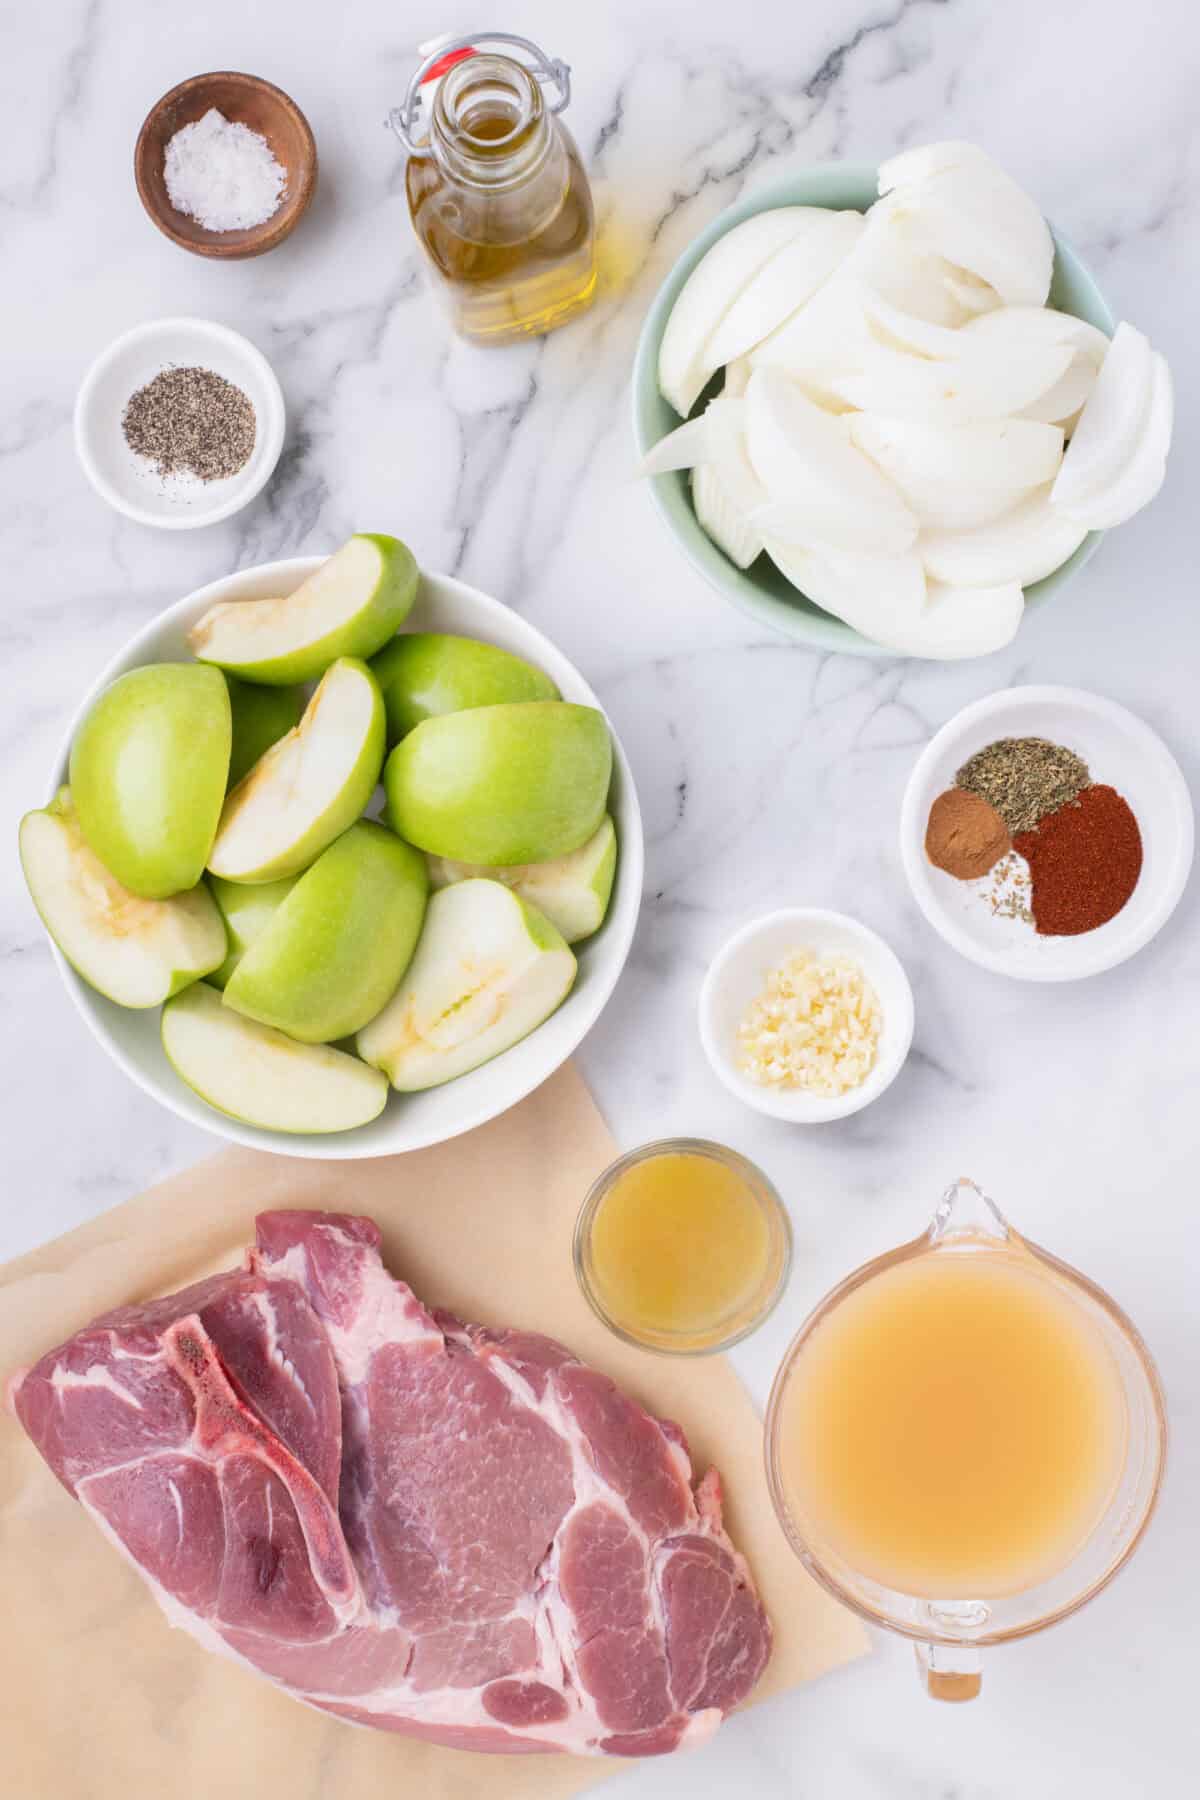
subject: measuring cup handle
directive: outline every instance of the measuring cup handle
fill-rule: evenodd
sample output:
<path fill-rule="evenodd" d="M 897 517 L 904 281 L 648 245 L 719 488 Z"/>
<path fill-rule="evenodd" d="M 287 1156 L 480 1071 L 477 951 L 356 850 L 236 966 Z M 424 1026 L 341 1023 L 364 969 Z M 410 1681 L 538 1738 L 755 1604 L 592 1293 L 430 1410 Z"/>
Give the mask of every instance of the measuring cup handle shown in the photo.
<path fill-rule="evenodd" d="M 914 1646 L 920 1678 L 930 1698 L 956 1703 L 975 1699 L 980 1694 L 982 1682 L 980 1652 L 968 1646 L 950 1646 L 919 1642 Z"/>

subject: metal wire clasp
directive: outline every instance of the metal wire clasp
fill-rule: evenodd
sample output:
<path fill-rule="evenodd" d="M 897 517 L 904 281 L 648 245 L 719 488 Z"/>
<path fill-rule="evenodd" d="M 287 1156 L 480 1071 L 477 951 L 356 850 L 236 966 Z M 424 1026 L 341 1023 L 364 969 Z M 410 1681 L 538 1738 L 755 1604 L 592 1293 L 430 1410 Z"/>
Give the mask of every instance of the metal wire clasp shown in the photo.
<path fill-rule="evenodd" d="M 425 54 L 411 79 L 402 105 L 390 111 L 384 122 L 397 136 L 410 154 L 418 154 L 424 146 L 425 139 L 417 136 L 421 103 L 420 89 L 435 66 L 456 51 L 478 49 L 485 44 L 502 44 L 525 53 L 529 60 L 530 73 L 544 86 L 552 85 L 558 88 L 558 98 L 547 106 L 554 115 L 564 111 L 570 100 L 570 66 L 560 59 L 549 59 L 535 43 L 522 36 L 500 32 L 466 33 L 458 37 L 444 37 L 421 47 Z"/>

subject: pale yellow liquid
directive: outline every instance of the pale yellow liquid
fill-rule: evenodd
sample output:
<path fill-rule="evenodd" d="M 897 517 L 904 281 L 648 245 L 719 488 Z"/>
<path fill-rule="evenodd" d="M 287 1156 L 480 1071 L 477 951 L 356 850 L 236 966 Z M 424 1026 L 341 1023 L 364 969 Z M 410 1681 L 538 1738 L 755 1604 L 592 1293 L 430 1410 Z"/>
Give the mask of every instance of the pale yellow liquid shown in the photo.
<path fill-rule="evenodd" d="M 611 1319 L 632 1335 L 671 1334 L 685 1347 L 739 1328 L 772 1285 L 774 1251 L 768 1219 L 758 1194 L 738 1172 L 711 1157 L 693 1152 L 663 1152 L 631 1165 L 615 1181 L 602 1200 L 591 1227 L 588 1262 L 595 1293 Z"/>
<path fill-rule="evenodd" d="M 929 1598 L 989 1597 L 1019 1592 L 1040 1584 L 1071 1560 L 1103 1516 L 1115 1490 L 1125 1453 L 1126 1409 L 1115 1361 L 1083 1307 L 1047 1279 L 1025 1252 L 939 1251 L 892 1266 L 853 1292 L 819 1324 L 797 1359 L 781 1402 L 780 1473 L 793 1514 L 817 1556 L 829 1548 L 855 1571 L 896 1590 Z"/>
<path fill-rule="evenodd" d="M 470 224 L 463 221 L 461 208 L 444 206 L 446 179 L 433 156 L 413 156 L 407 166 L 406 185 L 413 226 L 440 277 L 459 332 L 481 343 L 502 343 L 548 332 L 567 322 L 592 303 L 596 286 L 593 211 L 588 179 L 573 143 L 564 131 L 563 185 L 554 209 L 522 229 L 519 193 L 494 204 L 495 237 L 483 235 L 482 212 L 472 212 Z M 476 109 L 468 120 L 476 145 L 494 138 L 507 140 L 512 121 L 507 112 L 492 114 Z"/>

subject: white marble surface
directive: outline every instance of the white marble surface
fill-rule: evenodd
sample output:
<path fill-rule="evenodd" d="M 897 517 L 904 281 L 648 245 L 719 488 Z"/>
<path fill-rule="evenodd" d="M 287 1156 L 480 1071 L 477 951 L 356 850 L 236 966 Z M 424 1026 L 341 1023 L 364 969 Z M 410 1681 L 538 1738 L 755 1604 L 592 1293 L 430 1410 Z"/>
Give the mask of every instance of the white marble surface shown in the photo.
<path fill-rule="evenodd" d="M 634 761 L 649 829 L 645 912 L 628 974 L 582 1057 L 598 1098 L 623 1144 L 670 1131 L 721 1136 L 762 1162 L 789 1198 L 797 1233 L 797 1270 L 785 1310 L 737 1358 L 760 1399 L 792 1325 L 837 1276 L 920 1227 L 948 1177 L 974 1173 L 1030 1232 L 1108 1285 L 1146 1331 L 1169 1386 L 1175 1448 L 1161 1513 L 1139 1558 L 1106 1596 L 1066 1627 L 993 1656 L 981 1704 L 954 1710 L 923 1701 L 903 1646 L 731 1724 L 700 1758 L 623 1773 L 611 1789 L 628 1800 L 739 1793 L 886 1800 L 1137 1800 L 1194 1791 L 1200 1639 L 1195 1596 L 1200 1507 L 1199 1242 L 1195 1190 L 1200 933 L 1193 886 L 1169 930 L 1126 968 L 1072 988 L 1036 990 L 973 970 L 930 934 L 905 892 L 893 841 L 899 795 L 919 746 L 962 702 L 1017 680 L 1077 682 L 1125 701 L 1164 733 L 1194 784 L 1200 767 L 1195 596 L 1197 128 L 1200 29 L 1188 0 L 1005 0 L 816 0 L 813 5 L 517 4 L 496 16 L 574 63 L 572 123 L 593 169 L 605 236 L 606 293 L 589 318 L 541 345 L 486 356 L 450 342 L 421 285 L 403 200 L 400 153 L 379 122 L 400 94 L 414 40 L 479 21 L 471 5 L 302 0 L 164 7 L 137 0 L 62 0 L 6 17 L 2 133 L 5 403 L 0 423 L 3 713 L 0 717 L 3 1192 L 0 1255 L 18 1254 L 214 1147 L 135 1091 L 90 1041 L 59 984 L 16 867 L 15 821 L 40 799 L 68 708 L 107 656 L 164 603 L 241 564 L 334 545 L 355 526 L 398 530 L 428 565 L 462 573 L 547 629 L 597 686 Z M 794 161 L 874 155 L 945 134 L 978 137 L 1025 182 L 1098 273 L 1117 314 L 1135 319 L 1172 358 L 1181 406 L 1172 476 L 1154 509 L 1113 536 L 1076 587 L 1028 620 L 1014 649 L 974 666 L 949 668 L 815 656 L 752 630 L 685 568 L 630 473 L 627 377 L 639 321 L 659 279 L 692 233 L 733 197 Z M 919 1015 L 912 1062 L 884 1101 L 846 1124 L 806 1134 L 751 1117 L 717 1086 L 702 1061 L 692 1017 L 704 963 L 734 924 L 754 911 L 801 900 L 855 911 L 886 935 L 910 969 Z M 86 486 L 71 452 L 70 411 L 77 380 L 98 348 L 137 320 L 187 311 L 238 326 L 274 361 L 291 409 L 287 449 L 261 501 L 228 525 L 171 537 L 120 520 Z M 210 67 L 241 67 L 272 77 L 305 107 L 320 145 L 323 180 L 313 212 L 291 243 L 263 261 L 222 266 L 180 254 L 144 219 L 131 178 L 132 141 L 145 110 L 174 81 Z"/>

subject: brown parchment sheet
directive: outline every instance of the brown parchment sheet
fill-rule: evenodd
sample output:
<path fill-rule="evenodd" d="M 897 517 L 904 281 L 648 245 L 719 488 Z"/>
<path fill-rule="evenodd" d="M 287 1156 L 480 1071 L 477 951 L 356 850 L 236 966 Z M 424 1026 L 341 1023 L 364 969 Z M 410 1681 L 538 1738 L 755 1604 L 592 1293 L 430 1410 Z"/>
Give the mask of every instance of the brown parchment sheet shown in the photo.
<path fill-rule="evenodd" d="M 669 1359 L 626 1346 L 599 1324 L 579 1294 L 571 1268 L 571 1234 L 581 1197 L 617 1149 L 579 1074 L 569 1065 L 506 1116 L 445 1145 L 395 1158 L 330 1163 L 236 1149 L 220 1153 L 0 1270 L 0 1382 L 111 1306 L 172 1290 L 213 1269 L 234 1264 L 252 1240 L 255 1212 L 282 1205 L 368 1213 L 381 1226 L 386 1264 L 424 1299 L 476 1321 L 525 1326 L 560 1339 L 660 1415 L 676 1419 L 687 1433 L 697 1473 L 715 1462 L 724 1476 L 729 1531 L 750 1562 L 776 1631 L 774 1655 L 755 1702 L 860 1656 L 868 1646 L 861 1624 L 813 1583 L 790 1552 L 772 1511 L 762 1469 L 760 1417 L 730 1364 L 721 1358 Z M 618 1760 L 458 1752 L 328 1719 L 168 1626 L 147 1589 L 49 1472 L 5 1405 L 0 1418 L 0 1791 L 16 1800 L 127 1800 L 135 1792 L 180 1800 L 504 1800 L 565 1800 L 629 1765 Z"/>

